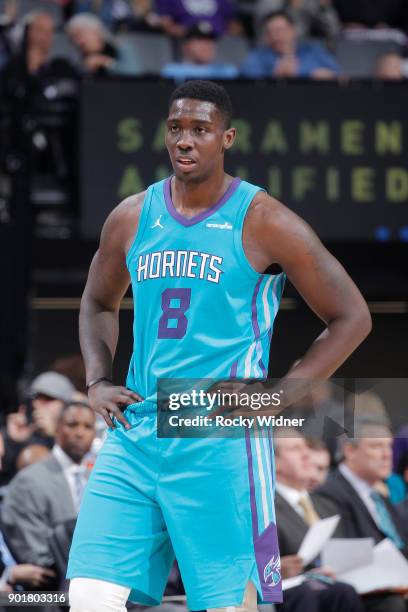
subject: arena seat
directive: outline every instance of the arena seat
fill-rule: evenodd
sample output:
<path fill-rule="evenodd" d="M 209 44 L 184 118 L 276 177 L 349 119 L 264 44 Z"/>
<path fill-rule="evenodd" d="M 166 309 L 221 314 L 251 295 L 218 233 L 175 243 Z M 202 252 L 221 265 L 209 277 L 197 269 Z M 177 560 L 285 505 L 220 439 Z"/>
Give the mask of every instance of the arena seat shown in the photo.
<path fill-rule="evenodd" d="M 249 50 L 249 43 L 244 37 L 227 35 L 219 39 L 218 46 L 217 61 L 225 63 L 230 63 L 239 66 Z"/>
<path fill-rule="evenodd" d="M 173 61 L 173 56 L 172 43 L 168 37 L 160 34 L 134 33 L 123 33 L 116 36 L 117 42 L 122 42 L 132 47 L 138 59 L 144 74 L 158 75 L 165 64 Z"/>
<path fill-rule="evenodd" d="M 62 32 L 55 32 L 51 53 L 51 58 L 62 58 L 66 59 L 72 63 L 73 65 L 77 65 L 81 64 L 81 57 L 79 52 L 71 42 L 66 34 Z"/>
<path fill-rule="evenodd" d="M 377 62 L 380 57 L 388 53 L 399 52 L 400 48 L 396 43 L 387 41 L 348 40 L 341 37 L 336 44 L 335 53 L 343 71 L 348 76 L 354 78 L 370 78 L 374 75 Z"/>
<path fill-rule="evenodd" d="M 49 0 L 18 0 L 18 11 L 17 15 L 18 19 L 19 19 L 28 13 L 39 10 L 44 11 L 50 14 L 53 18 L 57 26 L 61 26 L 63 22 L 63 13 L 62 8 L 57 2 L 53 2 Z M 0 11 L 4 9 L 5 2 L 2 2 L 0 6 Z"/>

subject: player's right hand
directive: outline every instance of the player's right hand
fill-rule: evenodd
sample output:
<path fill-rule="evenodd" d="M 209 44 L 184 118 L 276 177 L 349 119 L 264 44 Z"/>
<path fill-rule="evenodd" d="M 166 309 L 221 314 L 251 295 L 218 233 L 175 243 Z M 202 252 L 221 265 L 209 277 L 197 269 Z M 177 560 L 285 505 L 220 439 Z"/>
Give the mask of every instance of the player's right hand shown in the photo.
<path fill-rule="evenodd" d="M 116 386 L 107 381 L 102 381 L 89 388 L 88 397 L 91 408 L 103 417 L 108 426 L 112 429 L 116 428 L 112 418 L 114 417 L 127 429 L 132 428 L 124 415 L 120 407 L 121 405 L 127 406 L 134 403 L 143 401 L 143 398 L 137 393 L 122 386 Z"/>

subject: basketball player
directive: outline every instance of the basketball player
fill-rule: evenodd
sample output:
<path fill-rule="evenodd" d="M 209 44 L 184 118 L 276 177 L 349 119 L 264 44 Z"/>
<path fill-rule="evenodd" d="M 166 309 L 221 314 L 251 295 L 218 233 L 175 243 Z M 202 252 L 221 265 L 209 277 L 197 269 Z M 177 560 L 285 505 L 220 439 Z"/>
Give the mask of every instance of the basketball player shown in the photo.
<path fill-rule="evenodd" d="M 281 602 L 281 579 L 273 500 L 274 471 L 271 439 L 247 433 L 239 439 L 189 438 L 157 438 L 156 385 L 158 378 L 266 378 L 273 323 L 278 309 L 285 273 L 327 327 L 289 374 L 294 378 L 325 378 L 331 376 L 368 334 L 372 323 L 364 299 L 339 263 L 329 254 L 306 223 L 258 187 L 224 173 L 224 153 L 233 146 L 236 131 L 231 125 L 231 102 L 225 89 L 209 81 L 187 82 L 174 91 L 170 101 L 166 143 L 175 175 L 122 202 L 109 216 L 102 231 L 100 245 L 92 263 L 81 304 L 80 339 L 86 366 L 90 403 L 111 428 L 98 458 L 83 500 L 70 554 L 69 568 L 71 612 L 124 612 L 127 598 L 145 605 L 159 604 L 175 553 L 178 561 L 190 609 L 256 610 L 257 598 L 265 602 Z M 131 280 L 134 299 L 134 348 L 125 388 L 110 381 L 118 335 L 118 311 Z M 273 263 L 279 267 L 272 276 L 263 273 Z"/>

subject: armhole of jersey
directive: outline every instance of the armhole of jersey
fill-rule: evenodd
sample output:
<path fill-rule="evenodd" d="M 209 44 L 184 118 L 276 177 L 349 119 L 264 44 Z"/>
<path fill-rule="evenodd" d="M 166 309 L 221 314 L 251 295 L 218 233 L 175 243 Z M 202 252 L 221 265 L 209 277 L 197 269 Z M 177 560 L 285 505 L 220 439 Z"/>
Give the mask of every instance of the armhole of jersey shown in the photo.
<path fill-rule="evenodd" d="M 130 262 L 133 255 L 140 244 L 145 230 L 152 198 L 154 184 L 147 189 L 142 205 L 142 209 L 140 214 L 138 227 L 133 241 L 129 250 L 126 257 L 126 264 L 129 269 Z"/>
<path fill-rule="evenodd" d="M 257 186 L 256 190 L 249 193 L 244 197 L 239 208 L 237 216 L 237 224 L 234 233 L 234 242 L 236 254 L 240 263 L 242 264 L 244 270 L 248 273 L 251 278 L 256 279 L 263 275 L 262 273 L 257 271 L 251 264 L 246 255 L 243 244 L 243 230 L 246 217 L 249 207 L 258 191 L 264 191 L 266 190 Z"/>

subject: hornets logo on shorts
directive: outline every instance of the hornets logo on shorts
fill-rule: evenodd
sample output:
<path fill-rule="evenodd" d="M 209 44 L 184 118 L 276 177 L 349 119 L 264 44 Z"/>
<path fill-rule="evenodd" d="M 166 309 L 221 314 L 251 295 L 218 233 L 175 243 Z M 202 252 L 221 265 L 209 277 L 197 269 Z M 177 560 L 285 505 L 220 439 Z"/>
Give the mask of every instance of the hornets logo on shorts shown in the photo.
<path fill-rule="evenodd" d="M 281 579 L 280 566 L 280 558 L 278 555 L 274 555 L 265 567 L 264 570 L 264 580 L 267 585 L 269 583 L 275 586 L 279 583 Z"/>

